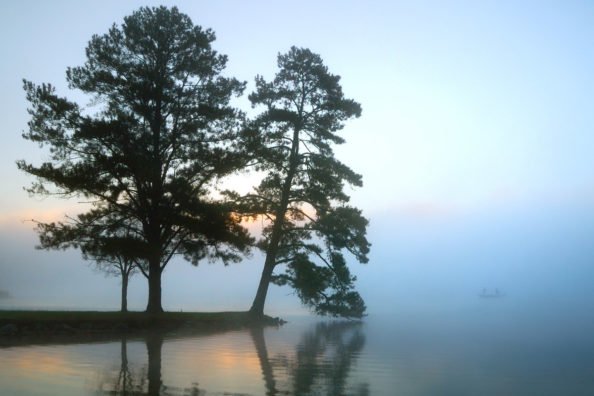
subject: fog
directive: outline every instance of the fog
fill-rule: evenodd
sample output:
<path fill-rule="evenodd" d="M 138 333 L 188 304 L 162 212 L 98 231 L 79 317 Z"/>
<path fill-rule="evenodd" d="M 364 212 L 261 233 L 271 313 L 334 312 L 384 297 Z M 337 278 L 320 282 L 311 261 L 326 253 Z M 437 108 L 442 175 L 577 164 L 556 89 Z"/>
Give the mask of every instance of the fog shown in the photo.
<path fill-rule="evenodd" d="M 369 264 L 361 265 L 352 260 L 351 268 L 358 277 L 357 286 L 368 305 L 369 315 L 424 315 L 437 318 L 494 308 L 506 318 L 574 319 L 591 317 L 589 310 L 594 302 L 594 198 L 593 113 L 588 106 L 592 103 L 594 58 L 591 49 L 593 7 L 587 3 L 493 2 L 469 7 L 466 2 L 379 2 L 372 7 L 357 3 L 335 2 L 277 6 L 231 2 L 189 3 L 179 7 L 196 22 L 217 32 L 216 50 L 229 56 L 229 74 L 248 82 L 249 93 L 256 73 L 269 78 L 274 72 L 276 54 L 295 44 L 320 53 L 332 72 L 340 74 L 345 95 L 362 103 L 363 117 L 345 126 L 345 144 L 335 150 L 339 159 L 363 176 L 364 187 L 346 191 L 370 221 L 368 236 L 372 246 Z M 19 137 L 29 118 L 20 78 L 55 84 L 59 92 L 79 99 L 78 93 L 68 91 L 63 76 L 67 67 L 83 64 L 85 43 L 142 5 L 162 3 L 109 1 L 95 4 L 62 1 L 50 6 L 32 2 L 4 5 L 1 41 L 8 54 L 2 77 L 5 116 L 0 172 L 3 177 L 0 198 L 0 308 L 118 309 L 119 305 L 119 279 L 106 277 L 81 259 L 79 251 L 36 251 L 37 238 L 28 219 L 51 221 L 76 213 L 77 202 L 50 203 L 29 197 L 21 190 L 33 181 L 17 170 L 13 161 L 22 158 L 35 162 L 43 159 L 43 151 Z M 168 265 L 163 277 L 163 303 L 166 310 L 244 310 L 250 307 L 262 266 L 262 256 L 255 251 L 250 258 L 228 267 L 203 262 L 196 268 L 178 258 Z M 306 312 L 290 289 L 272 287 L 266 311 L 279 316 Z M 146 304 L 146 280 L 137 274 L 130 282 L 129 308 L 142 311 Z M 492 300 L 478 297 L 482 290 L 500 290 L 504 296 Z"/>
<path fill-rule="evenodd" d="M 466 314 L 496 306 L 498 314 L 517 320 L 528 317 L 539 321 L 579 320 L 591 318 L 590 310 L 594 301 L 592 282 L 594 278 L 594 217 L 587 207 L 554 205 L 534 207 L 508 205 L 471 212 L 396 211 L 372 214 L 369 237 L 373 244 L 369 263 L 363 265 L 353 262 L 350 267 L 358 277 L 357 286 L 367 303 L 369 315 L 432 315 L 436 318 Z M 117 309 L 119 302 L 119 279 L 105 276 L 94 268 L 92 263 L 83 261 L 78 251 L 70 250 L 63 252 L 35 250 L 36 236 L 26 222 L 17 226 L 3 227 L 0 236 L 2 254 L 0 288 L 4 293 L 0 306 L 20 308 Z M 244 310 L 248 308 L 255 292 L 263 259 L 257 251 L 243 261 L 226 267 L 219 263 L 201 263 L 197 268 L 178 258 L 168 265 L 163 280 L 164 308 L 170 310 Z M 272 286 L 266 310 L 275 315 L 306 313 L 290 289 Z M 146 280 L 139 273 L 131 281 L 129 296 L 131 309 L 143 310 L 146 302 Z M 483 289 L 500 291 L 502 296 L 496 299 L 480 298 Z"/>
<path fill-rule="evenodd" d="M 592 365 L 594 318 L 592 314 L 594 267 L 594 218 L 587 202 L 570 204 L 527 205 L 511 204 L 472 211 L 444 211 L 409 209 L 371 213 L 369 236 L 373 246 L 370 262 L 364 265 L 352 263 L 351 267 L 358 277 L 357 285 L 368 305 L 369 318 L 364 319 L 363 333 L 366 341 L 363 351 L 352 356 L 359 361 L 354 365 L 351 381 L 370 383 L 371 394 L 390 394 L 397 386 L 401 394 L 418 395 L 449 394 L 562 394 L 589 395 L 593 385 L 588 369 Z M 9 298 L 0 298 L 0 307 L 116 310 L 119 306 L 119 284 L 117 278 L 106 278 L 82 260 L 77 251 L 49 252 L 33 249 L 36 237 L 28 224 L 22 223 L 1 231 L 0 290 L 10 294 Z M 253 257 L 230 267 L 204 263 L 194 267 L 180 259 L 169 264 L 163 278 L 164 309 L 206 311 L 247 309 L 254 295 L 262 263 L 262 256 L 254 252 Z M 265 312 L 289 319 L 290 325 L 278 333 L 282 344 L 293 345 L 289 335 L 300 334 L 301 319 L 294 317 L 306 313 L 290 290 L 272 286 Z M 146 280 L 138 274 L 131 282 L 130 309 L 143 310 L 146 303 Z M 275 357 L 278 341 L 272 329 L 267 337 L 271 359 Z M 501 290 L 499 298 L 480 298 L 483 288 Z M 202 378 L 210 378 L 201 370 Z"/>
<path fill-rule="evenodd" d="M 14 166 L 20 158 L 39 165 L 48 153 L 20 137 L 30 119 L 21 80 L 54 84 L 58 93 L 87 106 L 91 100 L 67 88 L 64 70 L 85 63 L 85 46 L 93 34 L 102 34 L 141 6 L 176 5 L 196 23 L 217 33 L 214 49 L 230 57 L 226 74 L 247 82 L 246 94 L 233 103 L 254 116 L 247 97 L 258 73 L 268 80 L 274 75 L 276 55 L 294 45 L 319 53 L 331 72 L 340 75 L 344 95 L 362 104 L 362 117 L 347 123 L 341 134 L 347 143 L 335 148 L 336 157 L 362 176 L 363 188 L 345 190 L 370 221 L 367 236 L 372 245 L 367 265 L 348 257 L 350 270 L 357 276 L 356 286 L 367 305 L 368 317 L 358 325 L 366 341 L 349 355 L 351 381 L 369 384 L 369 394 L 434 395 L 592 395 L 594 359 L 594 132 L 594 51 L 594 3 L 583 1 L 556 2 L 524 1 L 469 2 L 463 0 L 347 2 L 302 0 L 298 3 L 221 1 L 180 3 L 168 0 L 106 0 L 99 2 L 25 0 L 0 3 L 0 20 L 2 137 L 0 163 L 0 309 L 118 310 L 120 306 L 120 278 L 106 276 L 76 250 L 45 251 L 34 248 L 39 243 L 32 220 L 51 223 L 85 210 L 79 199 L 65 200 L 29 196 L 22 189 L 35 181 Z M 239 264 L 201 263 L 196 267 L 175 256 L 162 276 L 163 308 L 168 311 L 247 311 L 255 294 L 263 264 L 262 254 L 255 250 Z M 162 360 L 180 369 L 163 370 L 164 382 L 184 386 L 197 379 L 256 384 L 261 388 L 262 359 L 248 333 L 232 332 L 216 336 L 166 341 Z M 25 388 L 31 384 L 47 393 L 47 384 L 60 382 L 56 367 L 76 366 L 96 378 L 94 368 L 120 361 L 120 342 L 45 348 L 41 354 L 10 348 L 16 360 L 4 360 L 10 353 L 0 353 L 0 390 L 22 387 L 15 373 L 21 372 Z M 278 363 L 279 379 L 286 378 L 288 358 L 304 351 L 301 340 L 316 340 L 314 321 L 290 288 L 270 286 L 265 313 L 290 320 L 288 326 L 264 330 L 271 364 Z M 143 312 L 147 303 L 147 280 L 138 273 L 129 282 L 128 309 Z M 130 342 L 130 360 L 140 370 L 148 359 L 144 341 Z M 246 193 L 256 183 L 244 174 L 227 181 L 228 187 Z M 61 379 L 70 386 L 76 376 L 69 367 Z"/>
<path fill-rule="evenodd" d="M 493 323 L 497 328 L 502 326 L 511 331 L 535 331 L 541 335 L 557 331 L 571 332 L 586 328 L 592 329 L 594 322 L 591 309 L 594 299 L 592 284 L 594 273 L 593 217 L 586 207 L 554 206 L 516 207 L 512 205 L 477 213 L 429 218 L 401 217 L 400 224 L 391 222 L 387 216 L 372 228 L 375 247 L 371 262 L 381 268 L 369 268 L 370 276 L 360 275 L 361 286 L 371 307 L 383 313 L 397 316 L 406 323 L 406 315 L 420 317 L 434 326 L 443 326 L 451 321 L 463 322 L 470 330 L 478 324 Z M 498 298 L 480 298 L 483 287 L 492 292 L 497 287 L 504 296 Z"/>

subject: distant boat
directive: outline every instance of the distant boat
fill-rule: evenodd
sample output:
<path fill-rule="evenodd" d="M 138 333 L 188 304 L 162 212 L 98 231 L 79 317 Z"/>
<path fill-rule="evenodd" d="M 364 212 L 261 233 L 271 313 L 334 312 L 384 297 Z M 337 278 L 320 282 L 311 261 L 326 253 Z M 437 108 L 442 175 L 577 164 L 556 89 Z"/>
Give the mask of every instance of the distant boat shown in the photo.
<path fill-rule="evenodd" d="M 498 288 L 493 289 L 495 290 L 490 291 L 485 288 L 484 288 L 479 295 L 479 297 L 484 298 L 498 298 L 503 297 L 504 294 L 500 292 Z"/>

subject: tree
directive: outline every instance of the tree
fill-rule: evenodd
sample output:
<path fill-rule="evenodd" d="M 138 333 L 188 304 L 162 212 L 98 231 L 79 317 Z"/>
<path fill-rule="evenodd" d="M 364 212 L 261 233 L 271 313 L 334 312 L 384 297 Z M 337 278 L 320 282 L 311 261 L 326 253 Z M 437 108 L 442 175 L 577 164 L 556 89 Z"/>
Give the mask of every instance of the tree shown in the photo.
<path fill-rule="evenodd" d="M 110 238 L 98 238 L 87 245 L 83 245 L 81 249 L 85 258 L 94 260 L 99 269 L 109 275 L 116 276 L 121 278 L 121 303 L 120 312 L 128 312 L 127 296 L 129 280 L 136 273 L 140 271 L 148 278 L 146 270 L 143 267 L 144 263 L 139 261 L 133 252 L 127 253 L 129 236 L 123 235 Z"/>
<path fill-rule="evenodd" d="M 331 145 L 344 143 L 344 139 L 337 135 L 346 120 L 360 116 L 361 108 L 355 101 L 345 98 L 339 83 L 340 77 L 329 73 L 320 56 L 306 49 L 292 47 L 288 53 L 278 56 L 278 72 L 272 82 L 266 82 L 262 76 L 256 77 L 256 90 L 249 97 L 253 106 L 264 106 L 264 110 L 245 131 L 246 146 L 253 154 L 259 170 L 266 174 L 254 193 L 243 197 L 244 211 L 254 216 L 263 215 L 269 220 L 258 246 L 265 252 L 265 262 L 258 289 L 250 311 L 255 316 L 262 316 L 269 283 L 293 286 L 303 303 L 319 314 L 349 317 L 362 317 L 366 306 L 354 287 L 355 277 L 350 274 L 344 255 L 345 250 L 352 253 L 359 262 L 366 263 L 370 245 L 366 238 L 367 221 L 358 209 L 348 205 L 349 198 L 344 191 L 344 185 L 362 186 L 361 177 L 335 158 Z M 283 263 L 284 271 L 276 275 L 272 272 Z"/>
<path fill-rule="evenodd" d="M 194 264 L 204 258 L 221 259 L 226 263 L 239 260 L 239 254 L 249 248 L 250 238 L 227 203 L 213 197 L 210 191 L 218 179 L 236 170 L 241 162 L 233 143 L 242 114 L 228 104 L 231 98 L 242 93 L 246 83 L 221 76 L 228 58 L 212 50 L 211 43 L 216 39 L 213 32 L 194 25 L 188 16 L 173 8 L 148 8 L 144 7 L 125 18 L 121 26 L 114 25 L 106 34 L 93 36 L 86 49 L 87 60 L 83 66 L 66 69 L 69 88 L 79 90 L 93 98 L 87 109 L 57 94 L 50 84 L 36 85 L 26 80 L 24 85 L 32 116 L 24 138 L 49 148 L 49 160 L 37 166 L 22 160 L 17 162 L 18 168 L 38 178 L 28 191 L 34 194 L 57 194 L 67 197 L 82 197 L 92 202 L 92 209 L 73 220 L 39 226 L 42 246 L 52 246 L 52 238 L 60 239 L 60 230 L 71 236 L 73 242 L 85 236 L 84 227 L 100 232 L 106 242 L 124 229 L 133 242 L 135 259 L 146 262 L 149 290 L 147 312 L 161 313 L 161 273 L 174 255 L 181 254 Z"/>
<path fill-rule="evenodd" d="M 109 275 L 121 277 L 121 312 L 127 312 L 127 292 L 130 277 L 139 271 L 148 279 L 146 263 L 139 255 L 143 248 L 142 241 L 133 235 L 134 229 L 131 221 L 118 218 L 117 213 L 110 213 L 103 210 L 96 210 L 79 216 L 75 219 L 71 219 L 69 223 L 37 223 L 40 231 L 40 247 L 46 249 L 59 249 L 76 248 L 80 249 L 85 260 L 93 260 L 99 270 Z"/>
<path fill-rule="evenodd" d="M 117 253 L 115 254 L 101 254 L 95 257 L 95 261 L 99 269 L 109 275 L 117 276 L 121 278 L 121 300 L 120 312 L 128 312 L 127 296 L 128 286 L 130 278 L 138 271 L 138 267 L 133 259 L 127 257 Z"/>

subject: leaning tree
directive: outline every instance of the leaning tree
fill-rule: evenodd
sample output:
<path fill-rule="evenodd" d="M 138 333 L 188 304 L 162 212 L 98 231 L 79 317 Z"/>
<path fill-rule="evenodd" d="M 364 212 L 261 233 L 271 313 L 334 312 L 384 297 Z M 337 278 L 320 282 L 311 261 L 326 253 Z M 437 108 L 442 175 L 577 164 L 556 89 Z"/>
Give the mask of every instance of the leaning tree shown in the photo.
<path fill-rule="evenodd" d="M 43 244 L 51 245 L 51 239 L 59 236 L 58 230 L 68 227 L 76 231 L 78 223 L 94 226 L 104 220 L 106 212 L 118 224 L 101 235 L 108 238 L 120 235 L 123 229 L 136 239 L 134 257 L 146 262 L 149 290 L 147 312 L 161 312 L 161 273 L 174 255 L 181 254 L 195 264 L 202 259 L 239 260 L 239 254 L 249 246 L 250 238 L 229 206 L 211 194 L 212 186 L 219 178 L 232 172 L 242 163 L 234 146 L 235 136 L 242 114 L 229 104 L 231 98 L 242 93 L 246 83 L 221 76 L 228 58 L 213 51 L 214 32 L 193 24 L 189 17 L 174 8 L 142 8 L 125 18 L 122 26 L 114 25 L 106 34 L 93 36 L 86 49 L 87 60 L 83 66 L 66 69 L 70 89 L 78 89 L 92 98 L 89 106 L 83 106 L 58 95 L 50 84 L 36 85 L 25 80 L 24 86 L 31 116 L 24 138 L 48 147 L 49 159 L 39 165 L 18 160 L 18 168 L 37 177 L 29 192 L 36 194 L 57 194 L 67 197 L 82 197 L 95 205 L 76 222 L 66 220 L 49 227 L 39 227 Z M 71 238 L 79 238 L 74 231 Z"/>
<path fill-rule="evenodd" d="M 263 111 L 245 131 L 245 146 L 251 151 L 258 170 L 264 173 L 262 181 L 252 194 L 243 197 L 244 211 L 254 216 L 264 216 L 268 221 L 258 245 L 265 254 L 265 261 L 258 289 L 250 311 L 254 316 L 262 316 L 269 284 L 290 285 L 295 289 L 302 302 L 319 314 L 349 317 L 362 317 L 365 311 L 365 304 L 354 288 L 355 277 L 351 275 L 344 254 L 349 251 L 359 262 L 366 263 L 370 245 L 366 238 L 367 221 L 358 209 L 348 205 L 349 197 L 344 191 L 345 185 L 362 186 L 361 176 L 336 159 L 332 145 L 344 143 L 344 139 L 337 134 L 347 120 L 360 115 L 362 107 L 356 102 L 344 97 L 339 81 L 340 77 L 330 73 L 320 57 L 309 50 L 292 47 L 288 53 L 278 56 L 278 71 L 273 81 L 267 83 L 261 75 L 256 78 L 256 90 L 249 97 L 253 106 L 264 107 Z M 276 268 L 282 268 L 280 273 L 274 274 Z"/>

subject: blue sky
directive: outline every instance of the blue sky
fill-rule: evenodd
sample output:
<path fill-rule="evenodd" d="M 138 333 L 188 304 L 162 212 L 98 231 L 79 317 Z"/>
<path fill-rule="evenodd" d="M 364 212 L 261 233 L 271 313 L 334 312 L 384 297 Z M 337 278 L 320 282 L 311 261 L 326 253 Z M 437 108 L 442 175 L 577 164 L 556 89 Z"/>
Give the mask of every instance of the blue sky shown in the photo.
<path fill-rule="evenodd" d="M 42 160 L 43 152 L 20 137 L 28 119 L 21 78 L 55 84 L 61 94 L 79 98 L 65 86 L 65 69 L 84 63 L 84 49 L 92 34 L 100 34 L 142 5 L 175 4 L 198 24 L 216 31 L 215 49 L 229 56 L 228 74 L 247 81 L 250 92 L 255 74 L 271 77 L 275 70 L 277 52 L 284 52 L 292 45 L 307 47 L 321 55 L 331 72 L 341 75 L 345 94 L 363 104 L 363 117 L 348 124 L 343 133 L 348 142 L 336 150 L 341 160 L 363 175 L 364 188 L 351 191 L 354 204 L 362 208 L 371 222 L 369 233 L 373 247 L 369 265 L 352 264 L 371 312 L 432 304 L 438 294 L 462 301 L 483 288 L 495 285 L 537 299 L 545 289 L 575 303 L 578 294 L 589 290 L 585 279 L 594 275 L 594 132 L 594 50 L 594 4 L 588 1 L 371 1 L 367 2 L 339 1 L 284 3 L 268 1 L 119 2 L 25 1 L 0 4 L 0 76 L 2 120 L 0 155 L 0 288 L 10 292 L 13 299 L 0 301 L 0 305 L 117 308 L 118 282 L 91 271 L 76 252 L 42 252 L 32 249 L 37 240 L 27 219 L 52 219 L 77 210 L 77 203 L 28 197 L 22 189 L 32 180 L 16 170 L 15 159 Z M 172 262 L 165 275 L 164 306 L 170 309 L 247 309 L 257 284 L 261 261 L 256 254 L 252 259 L 231 268 L 207 264 L 195 268 L 184 262 Z M 300 310 L 297 299 L 284 289 L 275 289 L 267 307 L 274 313 Z M 141 310 L 145 305 L 145 280 L 139 277 L 132 281 L 131 306 Z M 247 98 L 237 102 L 247 109 Z"/>

